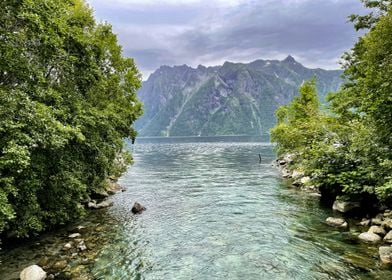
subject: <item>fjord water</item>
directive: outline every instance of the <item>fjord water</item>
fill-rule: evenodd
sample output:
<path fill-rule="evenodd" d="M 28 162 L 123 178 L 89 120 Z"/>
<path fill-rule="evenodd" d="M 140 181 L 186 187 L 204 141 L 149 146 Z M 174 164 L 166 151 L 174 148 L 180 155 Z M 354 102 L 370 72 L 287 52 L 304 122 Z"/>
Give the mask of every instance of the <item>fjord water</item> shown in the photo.
<path fill-rule="evenodd" d="M 276 168 L 271 165 L 275 157 L 271 146 L 266 139 L 245 137 L 220 137 L 208 138 L 199 137 L 195 138 L 162 138 L 138 139 L 133 149 L 135 164 L 120 181 L 129 191 L 114 197 L 115 204 L 109 212 L 121 226 L 113 238 L 101 252 L 92 270 L 95 279 L 386 279 L 392 279 L 392 272 L 379 266 L 377 248 L 356 244 L 355 229 L 351 233 L 336 231 L 324 224 L 325 218 L 332 214 L 330 210 L 322 207 L 316 197 L 296 191 L 283 182 Z M 147 211 L 137 216 L 132 215 L 130 209 L 135 199 L 147 207 Z"/>
<path fill-rule="evenodd" d="M 67 228 L 45 234 L 37 240 L 0 250 L 0 280 L 18 279 L 19 271 L 31 264 L 67 260 L 67 266 L 57 279 L 105 279 L 113 280 L 143 279 L 147 280 L 230 279 L 392 279 L 392 270 L 380 265 L 376 246 L 358 244 L 356 236 L 360 231 L 353 226 L 349 232 L 342 232 L 324 225 L 326 217 L 337 214 L 319 204 L 318 198 L 297 190 L 282 180 L 277 169 L 271 165 L 275 157 L 273 150 L 267 139 L 256 137 L 198 137 L 194 138 L 162 138 L 138 139 L 135 145 L 128 145 L 133 151 L 135 163 L 121 179 L 120 183 L 126 187 L 127 191 L 113 196 L 114 206 L 108 209 L 93 211 L 86 218 Z M 88 249 L 76 256 L 62 249 L 65 243 L 71 242 L 68 236 L 75 225 L 82 225 L 87 228 L 82 234 Z M 133 215 L 130 209 L 136 200 L 148 208 L 140 215 Z"/>

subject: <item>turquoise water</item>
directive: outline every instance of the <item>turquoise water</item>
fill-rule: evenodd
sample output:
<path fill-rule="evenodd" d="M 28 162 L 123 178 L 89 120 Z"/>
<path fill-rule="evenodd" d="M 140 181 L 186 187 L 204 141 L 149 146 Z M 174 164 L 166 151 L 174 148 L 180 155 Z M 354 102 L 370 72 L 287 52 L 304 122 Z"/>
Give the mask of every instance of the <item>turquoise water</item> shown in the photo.
<path fill-rule="evenodd" d="M 74 225 L 85 225 L 88 231 L 82 235 L 89 250 L 74 257 L 60 249 L 68 241 L 69 229 L 49 233 L 36 240 L 0 252 L 0 279 L 16 279 L 22 268 L 46 258 L 54 259 L 63 258 L 67 260 L 68 265 L 59 279 L 213 279 L 392 279 L 392 271 L 386 267 L 380 266 L 377 252 L 378 248 L 358 243 L 356 236 L 360 230 L 352 226 L 350 232 L 338 231 L 324 224 L 325 219 L 333 214 L 331 210 L 322 206 L 317 198 L 296 190 L 282 180 L 277 169 L 271 165 L 275 157 L 272 147 L 266 139 L 243 137 L 196 138 L 162 138 L 138 139 L 135 145 L 130 147 L 133 151 L 135 163 L 119 182 L 129 190 L 112 197 L 114 204 L 112 208 L 92 212 L 90 216 Z M 133 215 L 130 210 L 135 201 L 142 203 L 147 209 L 142 215 Z"/>
<path fill-rule="evenodd" d="M 322 208 L 317 198 L 308 196 L 285 185 L 276 169 L 271 164 L 275 157 L 271 146 L 266 139 L 243 137 L 140 139 L 133 148 L 136 163 L 120 181 L 129 190 L 115 198 L 115 206 L 109 210 L 122 226 L 115 239 L 101 253 L 93 269 L 93 275 L 99 279 L 313 279 L 392 279 L 392 272 L 379 266 L 376 247 L 356 244 L 355 228 L 351 233 L 336 231 L 324 224 L 325 218 L 332 214 L 330 210 Z M 129 210 L 134 201 L 138 201 L 147 207 L 147 211 L 137 217 L 132 215 Z"/>

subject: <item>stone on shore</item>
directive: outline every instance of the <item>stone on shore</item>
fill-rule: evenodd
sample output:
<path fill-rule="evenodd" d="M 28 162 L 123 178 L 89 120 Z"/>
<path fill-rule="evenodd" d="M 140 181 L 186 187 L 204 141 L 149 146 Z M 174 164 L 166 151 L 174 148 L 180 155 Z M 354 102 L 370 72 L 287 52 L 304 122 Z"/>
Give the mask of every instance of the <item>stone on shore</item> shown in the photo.
<path fill-rule="evenodd" d="M 90 209 L 100 209 L 110 207 L 113 205 L 113 201 L 107 200 L 105 200 L 99 203 L 94 202 L 96 201 L 92 201 L 88 202 L 87 208 L 88 207 Z"/>
<path fill-rule="evenodd" d="M 145 210 L 147 209 L 139 203 L 137 202 L 135 202 L 131 210 L 133 214 L 138 214 L 144 211 Z"/>
<path fill-rule="evenodd" d="M 372 233 L 382 236 L 382 237 L 386 235 L 386 231 L 380 226 L 373 225 L 375 226 L 371 226 L 368 231 L 370 233 Z"/>
<path fill-rule="evenodd" d="M 22 271 L 20 274 L 20 279 L 23 280 L 42 280 L 46 279 L 47 275 L 46 273 L 40 266 L 36 265 L 32 265 L 28 267 L 22 270 Z"/>
<path fill-rule="evenodd" d="M 371 222 L 371 220 L 369 219 L 363 219 L 359 224 L 359 225 L 367 227 L 370 226 Z"/>
<path fill-rule="evenodd" d="M 378 235 L 374 233 L 367 232 L 363 232 L 365 233 L 362 233 L 358 236 L 359 240 L 368 243 L 377 243 L 381 242 L 382 238 Z"/>
<path fill-rule="evenodd" d="M 340 218 L 329 217 L 326 219 L 326 223 L 331 226 L 341 228 L 348 228 L 348 224 L 344 219 Z"/>
<path fill-rule="evenodd" d="M 381 246 L 379 249 L 379 253 L 380 259 L 383 264 L 392 264 L 392 247 L 390 246 Z"/>
<path fill-rule="evenodd" d="M 348 201 L 344 201 L 336 200 L 333 205 L 333 210 L 338 211 L 344 213 L 351 211 L 360 207 L 360 203 L 358 202 Z"/>
<path fill-rule="evenodd" d="M 383 240 L 388 243 L 392 243 L 392 230 L 390 230 L 385 236 Z"/>

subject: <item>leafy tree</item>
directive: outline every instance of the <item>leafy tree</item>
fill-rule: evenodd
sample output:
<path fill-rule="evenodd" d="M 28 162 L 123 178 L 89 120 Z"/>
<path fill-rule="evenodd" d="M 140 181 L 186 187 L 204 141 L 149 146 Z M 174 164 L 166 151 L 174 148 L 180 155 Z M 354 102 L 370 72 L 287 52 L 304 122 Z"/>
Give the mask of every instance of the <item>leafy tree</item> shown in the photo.
<path fill-rule="evenodd" d="M 366 6 L 377 10 L 365 16 L 350 16 L 357 29 L 369 28 L 368 33 L 361 37 L 350 52 L 346 53 L 343 58 L 344 74 L 346 81 L 339 92 L 329 95 L 330 111 L 322 114 L 309 114 L 309 118 L 303 118 L 304 113 L 292 115 L 293 120 L 288 117 L 298 101 L 294 100 L 292 104 L 278 110 L 278 125 L 272 131 L 272 140 L 276 142 L 280 153 L 300 152 L 300 165 L 307 173 L 312 175 L 313 182 L 326 192 L 343 195 L 353 198 L 372 201 L 376 199 L 383 203 L 392 204 L 392 64 L 392 1 L 363 1 Z M 318 129 L 311 131 L 307 139 L 312 139 L 311 143 L 302 140 L 304 135 L 298 133 L 299 126 L 295 123 L 302 123 L 303 128 L 312 127 L 315 122 Z M 307 133 L 307 129 L 299 131 Z"/>
<path fill-rule="evenodd" d="M 140 86 L 140 76 L 132 59 L 124 58 L 109 24 L 96 24 L 90 8 L 81 0 L 5 0 L 0 3 L 0 121 L 0 231 L 12 232 L 18 236 L 26 236 L 69 221 L 80 216 L 83 212 L 80 202 L 94 192 L 106 187 L 108 179 L 124 171 L 124 165 L 132 159 L 123 149 L 123 138 L 137 136 L 131 125 L 143 111 L 135 92 Z"/>

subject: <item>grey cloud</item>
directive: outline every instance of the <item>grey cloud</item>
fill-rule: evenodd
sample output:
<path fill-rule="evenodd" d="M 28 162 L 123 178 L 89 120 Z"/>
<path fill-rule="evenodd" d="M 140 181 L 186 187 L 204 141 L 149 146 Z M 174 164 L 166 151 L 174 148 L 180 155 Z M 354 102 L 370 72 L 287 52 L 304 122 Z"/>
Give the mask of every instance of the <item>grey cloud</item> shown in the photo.
<path fill-rule="evenodd" d="M 91 0 L 97 16 L 112 23 L 118 34 L 126 54 L 134 57 L 145 77 L 151 72 L 163 64 L 171 65 L 176 64 L 188 64 L 194 66 L 200 64 L 213 65 L 227 60 L 240 61 L 249 61 L 261 58 L 279 59 L 291 54 L 307 66 L 315 67 L 338 68 L 337 62 L 343 51 L 348 50 L 353 44 L 358 36 L 351 24 L 347 22 L 347 16 L 353 13 L 363 13 L 360 0 L 287 0 L 243 1 L 242 5 L 229 6 L 213 6 L 214 1 L 202 1 L 198 3 L 184 5 L 174 4 L 166 5 L 162 4 L 152 5 L 134 4 L 130 6 L 115 6 L 101 5 L 94 6 L 95 0 Z"/>

